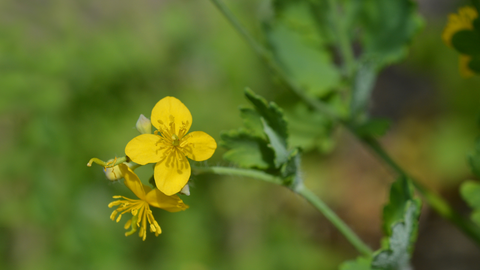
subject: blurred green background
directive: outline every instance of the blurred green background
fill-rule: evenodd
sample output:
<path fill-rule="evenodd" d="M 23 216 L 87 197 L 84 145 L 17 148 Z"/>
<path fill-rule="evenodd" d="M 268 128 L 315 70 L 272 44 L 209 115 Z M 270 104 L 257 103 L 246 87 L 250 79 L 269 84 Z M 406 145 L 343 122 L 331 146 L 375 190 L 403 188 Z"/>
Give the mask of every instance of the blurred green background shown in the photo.
<path fill-rule="evenodd" d="M 154 214 L 164 232 L 158 237 L 148 233 L 145 243 L 135 235 L 125 238 L 123 226 L 128 216 L 118 224 L 108 219 L 112 210 L 107 207 L 113 195 L 133 196 L 122 184 L 107 181 L 100 166 L 86 167 L 87 161 L 94 156 L 104 160 L 123 155 L 126 143 L 137 134 L 135 124 L 140 113 L 149 116 L 155 103 L 168 94 L 183 101 L 193 114 L 193 130 L 203 130 L 218 140 L 220 131 L 239 127 L 241 123 L 237 107 L 248 104 L 242 95 L 246 86 L 285 107 L 289 106 L 289 92 L 274 82 L 270 73 L 209 1 L 161 1 L 141 0 L 73 1 L 69 0 L 23 1 L 3 0 L 0 6 L 0 269 L 168 269 L 191 270 L 216 269 L 335 269 L 341 261 L 356 257 L 356 252 L 330 224 L 308 204 L 284 188 L 249 179 L 203 175 L 194 177 L 189 197 L 182 197 L 190 207 L 187 211 L 173 214 L 155 209 Z M 415 39 L 408 59 L 400 65 L 386 69 L 377 82 L 371 109 L 373 116 L 393 118 L 393 127 L 381 141 L 398 162 L 427 185 L 441 193 L 458 209 L 468 216 L 468 209 L 458 196 L 458 185 L 471 176 L 465 158 L 479 132 L 477 123 L 480 97 L 479 78 L 463 79 L 458 72 L 458 55 L 442 43 L 440 37 L 448 13 L 458 8 L 447 1 L 424 1 L 418 2 L 426 27 Z M 306 183 L 330 205 L 364 239 L 375 248 L 379 247 L 382 204 L 387 200 L 387 191 L 393 177 L 387 169 L 342 129 L 334 131 L 334 149 L 326 153 L 307 151 L 302 159 Z M 413 261 L 418 269 L 474 269 L 471 265 L 479 265 L 480 252 L 469 240 L 425 206 L 422 215 L 418 241 Z M 230 1 L 225 1 L 257 37 L 260 32 L 259 19 L 269 13 L 269 1 Z M 234 166 L 220 159 L 224 149 L 219 148 L 208 164 Z M 151 169 L 143 167 L 137 170 L 141 179 L 148 180 Z"/>

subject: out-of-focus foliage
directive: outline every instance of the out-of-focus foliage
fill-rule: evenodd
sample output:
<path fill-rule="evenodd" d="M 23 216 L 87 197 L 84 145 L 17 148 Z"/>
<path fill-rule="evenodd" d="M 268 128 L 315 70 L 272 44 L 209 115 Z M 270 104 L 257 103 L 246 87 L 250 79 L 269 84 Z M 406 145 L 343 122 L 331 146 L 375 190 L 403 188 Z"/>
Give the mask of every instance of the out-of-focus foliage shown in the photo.
<path fill-rule="evenodd" d="M 320 97 L 324 96 L 332 91 L 340 82 L 340 74 L 338 70 L 334 65 L 332 56 L 328 48 L 329 43 L 324 35 L 320 32 L 316 23 L 316 15 L 312 8 L 312 4 L 308 1 L 294 1 L 274 0 L 275 16 L 266 22 L 265 34 L 277 61 L 282 65 L 288 75 L 292 77 L 305 91 L 313 95 Z"/>
<path fill-rule="evenodd" d="M 471 216 L 472 220 L 478 224 L 480 225 L 480 184 L 476 182 L 472 181 L 468 181 L 468 182 L 463 183 L 461 187 L 461 192 L 462 196 L 464 199 L 474 210 Z"/>
<path fill-rule="evenodd" d="M 364 50 L 363 55 L 364 59 L 373 61 L 379 66 L 389 65 L 398 61 L 406 57 L 408 50 L 408 46 L 416 33 L 419 31 L 422 24 L 422 20 L 417 11 L 417 6 L 415 2 L 411 0 L 397 0 L 388 2 L 380 0 L 369 0 L 362 2 L 354 2 L 359 10 L 360 22 L 362 29 L 361 39 Z"/>

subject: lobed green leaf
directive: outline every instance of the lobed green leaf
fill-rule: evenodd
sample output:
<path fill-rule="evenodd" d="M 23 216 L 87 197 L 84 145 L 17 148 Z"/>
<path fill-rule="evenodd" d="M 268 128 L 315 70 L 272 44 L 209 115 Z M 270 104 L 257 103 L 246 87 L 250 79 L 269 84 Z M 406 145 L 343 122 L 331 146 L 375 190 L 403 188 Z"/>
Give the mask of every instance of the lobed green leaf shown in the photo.
<path fill-rule="evenodd" d="M 224 154 L 223 158 L 237 164 L 241 167 L 250 168 L 267 169 L 273 167 L 274 154 L 271 148 L 268 146 L 266 141 L 244 130 L 232 130 L 228 132 L 222 132 L 220 144 L 229 150 Z"/>
<path fill-rule="evenodd" d="M 254 110 L 250 108 L 240 108 L 240 114 L 246 131 L 247 131 L 252 135 L 263 139 L 266 140 L 267 138 L 264 132 L 264 128 L 263 124 L 261 120 L 261 116 Z"/>
<path fill-rule="evenodd" d="M 317 10 L 313 11 L 310 1 L 301 0 L 295 1 L 281 1 L 278 0 L 274 2 L 276 15 L 265 24 L 264 31 L 269 44 L 276 60 L 280 64 L 284 71 L 289 76 L 308 93 L 315 96 L 320 97 L 324 96 L 340 83 L 340 72 L 333 63 L 332 55 L 327 46 L 325 35 L 321 35 L 321 30 L 317 27 L 315 14 Z"/>
<path fill-rule="evenodd" d="M 377 270 L 407 270 L 411 269 L 410 262 L 410 258 L 417 235 L 418 227 L 418 218 L 420 213 L 421 203 L 417 198 L 413 200 L 408 200 L 405 205 L 403 219 L 394 223 L 391 227 L 391 234 L 388 239 L 388 247 L 381 249 L 373 258 L 372 265 L 372 269 Z"/>
<path fill-rule="evenodd" d="M 267 103 L 267 101 L 249 89 L 245 89 L 245 94 L 247 98 L 254 106 L 255 110 L 261 118 L 264 133 L 266 134 L 269 140 L 268 146 L 272 149 L 275 155 L 274 162 L 276 167 L 279 168 L 283 163 L 287 162 L 289 155 L 287 141 L 288 136 L 287 133 L 287 124 L 285 119 L 284 119 L 282 110 L 273 102 Z"/>
<path fill-rule="evenodd" d="M 363 58 L 376 61 L 380 67 L 394 63 L 399 61 L 405 57 L 407 53 L 407 47 L 411 40 L 414 34 L 416 34 L 422 26 L 423 22 L 417 11 L 417 5 L 411 0 L 392 0 L 388 1 L 382 0 L 366 0 L 362 1 L 360 21 L 363 31 L 361 39 L 363 45 L 364 53 Z"/>
<path fill-rule="evenodd" d="M 331 120 L 325 116 L 309 109 L 307 105 L 300 102 L 288 110 L 285 111 L 285 116 L 288 121 L 289 134 L 288 145 L 292 147 L 298 147 L 305 151 L 316 149 L 321 152 L 328 152 L 334 147 L 334 140 L 332 137 L 334 126 Z"/>

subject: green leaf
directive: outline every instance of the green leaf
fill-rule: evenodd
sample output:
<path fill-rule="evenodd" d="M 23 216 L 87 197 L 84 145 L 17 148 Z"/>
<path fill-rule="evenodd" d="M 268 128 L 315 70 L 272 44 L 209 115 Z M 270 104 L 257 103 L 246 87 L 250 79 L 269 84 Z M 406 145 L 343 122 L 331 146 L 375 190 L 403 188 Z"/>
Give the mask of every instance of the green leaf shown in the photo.
<path fill-rule="evenodd" d="M 417 14 L 417 5 L 411 0 L 392 0 L 388 1 L 382 0 L 363 0 L 362 5 L 360 24 L 363 29 L 363 34 L 361 38 L 364 50 L 362 58 L 376 61 L 380 67 L 394 63 L 399 61 L 405 57 L 407 53 L 407 47 L 411 40 L 413 35 L 417 33 L 423 24 L 421 17 Z"/>
<path fill-rule="evenodd" d="M 388 247 L 381 250 L 374 256 L 372 263 L 372 269 L 377 270 L 407 270 L 411 269 L 410 260 L 411 255 L 416 238 L 418 229 L 418 219 L 420 212 L 421 204 L 420 200 L 417 199 L 413 200 L 408 200 L 405 206 L 403 219 L 393 224 L 391 228 L 392 233 L 388 240 Z"/>
<path fill-rule="evenodd" d="M 414 244 L 416 240 L 418 228 L 418 219 L 420 214 L 421 204 L 421 200 L 413 198 L 414 189 L 409 179 L 402 177 L 395 182 L 391 186 L 389 202 L 384 208 L 383 215 L 383 219 L 384 223 L 383 227 L 386 235 L 382 245 L 382 249 L 376 252 L 372 261 L 372 269 L 391 270 L 404 270 L 411 269 L 409 261 L 412 253 Z"/>
<path fill-rule="evenodd" d="M 356 260 L 348 261 L 345 262 L 340 265 L 339 270 L 371 270 L 370 264 L 371 265 L 372 258 L 358 257 Z"/>
<path fill-rule="evenodd" d="M 266 140 L 267 138 L 265 134 L 263 128 L 264 130 L 263 124 L 261 120 L 261 116 L 254 110 L 250 108 L 240 108 L 240 112 L 243 123 L 246 130 L 252 135 L 263 139 Z"/>
<path fill-rule="evenodd" d="M 412 199 L 414 190 L 408 179 L 401 177 L 391 185 L 390 193 L 389 202 L 384 208 L 383 212 L 384 230 L 387 235 L 391 235 L 392 231 L 391 230 L 392 225 L 399 220 L 403 219 L 405 208 L 407 203 Z"/>
<path fill-rule="evenodd" d="M 229 150 L 224 154 L 223 158 L 237 164 L 241 167 L 250 168 L 267 169 L 273 167 L 274 154 L 271 148 L 268 147 L 266 141 L 244 130 L 231 130 L 230 132 L 221 132 L 221 145 Z"/>
<path fill-rule="evenodd" d="M 267 39 L 276 60 L 280 64 L 284 71 L 289 76 L 308 93 L 318 97 L 324 96 L 340 83 L 340 72 L 333 63 L 332 55 L 327 46 L 325 37 L 319 34 L 321 32 L 317 27 L 314 14 L 308 1 L 297 0 L 299 1 L 275 1 L 276 9 L 275 7 L 276 16 L 266 23 L 264 29 Z"/>
<path fill-rule="evenodd" d="M 476 31 L 470 30 L 463 30 L 455 33 L 452 37 L 452 41 L 451 41 L 454 48 L 459 52 L 463 54 L 470 55 L 475 55 L 480 54 L 480 36 Z"/>
<path fill-rule="evenodd" d="M 300 183 L 301 185 L 302 178 L 300 175 L 300 150 L 297 148 L 292 151 L 291 152 L 288 158 L 288 161 L 282 165 L 281 170 L 281 174 L 284 180 L 284 185 L 292 187 L 297 187 Z"/>
<path fill-rule="evenodd" d="M 355 128 L 355 132 L 358 136 L 366 138 L 375 137 L 380 137 L 384 135 L 390 127 L 391 123 L 391 121 L 387 119 L 371 119 Z"/>
<path fill-rule="evenodd" d="M 270 143 L 267 145 L 274 151 L 275 155 L 275 166 L 278 168 L 283 164 L 287 162 L 289 155 L 289 153 L 287 149 L 286 138 L 282 138 L 274 129 L 270 127 L 266 121 L 262 117 L 262 123 L 264 127 L 264 131 L 268 138 Z"/>
<path fill-rule="evenodd" d="M 469 205 L 469 206 L 473 208 L 473 211 L 471 217 L 473 221 L 480 225 L 480 183 L 473 181 L 468 181 L 464 183 L 463 183 L 460 189 L 460 192 L 463 198 Z"/>
<path fill-rule="evenodd" d="M 256 111 L 261 117 L 263 126 L 263 130 L 269 139 L 269 147 L 271 147 L 275 154 L 275 166 L 278 168 L 288 160 L 289 154 L 287 150 L 288 147 L 287 142 L 287 124 L 283 116 L 282 110 L 273 102 L 267 103 L 267 101 L 249 89 L 245 89 L 245 94 L 247 98 L 253 104 Z"/>
<path fill-rule="evenodd" d="M 288 110 L 285 111 L 285 116 L 288 121 L 288 130 L 289 136 L 288 141 L 288 145 L 292 147 L 298 147 L 305 151 L 308 151 L 316 149 L 321 152 L 328 152 L 334 147 L 334 140 L 331 135 L 333 131 L 334 126 L 331 120 L 327 117 L 325 115 L 319 114 L 309 108 L 305 103 L 300 102 Z"/>
<path fill-rule="evenodd" d="M 351 105 L 351 115 L 355 116 L 361 114 L 366 110 L 376 79 L 378 71 L 378 63 L 371 61 L 363 61 L 360 65 L 356 74 L 353 86 Z"/>

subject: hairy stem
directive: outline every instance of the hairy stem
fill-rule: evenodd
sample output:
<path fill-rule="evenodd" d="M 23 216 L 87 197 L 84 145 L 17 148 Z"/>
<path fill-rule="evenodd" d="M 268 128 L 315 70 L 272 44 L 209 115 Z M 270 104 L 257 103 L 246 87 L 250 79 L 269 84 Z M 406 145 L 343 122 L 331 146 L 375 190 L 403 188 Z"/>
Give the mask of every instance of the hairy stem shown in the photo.
<path fill-rule="evenodd" d="M 280 185 L 282 185 L 282 179 L 263 172 L 261 171 L 250 169 L 233 168 L 227 167 L 216 166 L 210 167 L 198 167 L 192 165 L 192 173 L 197 174 L 209 173 L 223 175 L 231 175 L 249 177 Z"/>
<path fill-rule="evenodd" d="M 355 248 L 362 254 L 368 256 L 372 256 L 372 251 L 369 246 L 364 243 L 351 229 L 342 219 L 337 216 L 335 212 L 330 209 L 323 201 L 310 190 L 304 186 L 302 186 L 294 190 L 309 202 L 313 206 L 318 210 L 336 227 Z"/>

